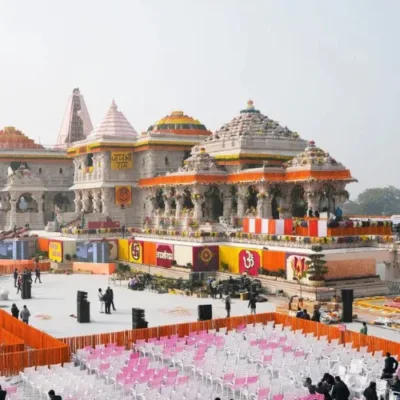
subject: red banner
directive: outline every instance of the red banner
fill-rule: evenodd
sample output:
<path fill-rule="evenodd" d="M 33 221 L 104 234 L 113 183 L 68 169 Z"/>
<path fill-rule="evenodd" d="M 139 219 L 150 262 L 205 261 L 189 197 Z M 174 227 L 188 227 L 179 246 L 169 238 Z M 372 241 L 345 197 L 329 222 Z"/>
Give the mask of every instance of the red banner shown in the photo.
<path fill-rule="evenodd" d="M 242 250 L 239 254 L 239 272 L 254 276 L 258 275 L 258 271 L 261 265 L 261 259 L 259 251 L 249 250 Z"/>
<path fill-rule="evenodd" d="M 205 246 L 203 247 L 193 247 L 193 271 L 197 272 L 210 271 L 217 271 L 219 264 L 219 246 Z"/>
<path fill-rule="evenodd" d="M 172 262 L 174 258 L 173 245 L 163 244 L 157 244 L 156 251 L 156 258 L 157 266 L 159 266 L 169 268 L 172 266 Z"/>

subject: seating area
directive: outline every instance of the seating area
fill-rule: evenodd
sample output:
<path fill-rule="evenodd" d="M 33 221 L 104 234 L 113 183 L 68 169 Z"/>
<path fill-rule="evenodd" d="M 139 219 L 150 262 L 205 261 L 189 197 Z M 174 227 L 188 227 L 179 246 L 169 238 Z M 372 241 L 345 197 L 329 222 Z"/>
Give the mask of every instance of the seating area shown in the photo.
<path fill-rule="evenodd" d="M 341 346 L 338 339 L 317 338 L 311 333 L 304 334 L 301 329 L 292 331 L 290 327 L 270 321 L 265 324 L 259 323 L 238 326 L 235 330 L 228 331 L 224 329 L 192 332 L 184 338 L 175 335 L 136 341 L 132 349 L 127 350 L 112 343 L 77 350 L 72 363 L 48 367 L 27 368 L 20 375 L 20 382 L 8 398 L 15 400 L 24 399 L 45 399 L 51 388 L 64 399 L 77 400 L 83 398 L 99 400 L 117 399 L 176 400 L 213 400 L 216 396 L 222 399 L 289 400 L 324 400 L 324 395 L 310 395 L 303 384 L 306 377 L 310 377 L 314 384 L 320 381 L 324 373 L 341 376 L 350 389 L 352 397 L 360 398 L 371 380 L 377 381 L 378 395 L 386 393 L 387 382 L 380 379 L 384 362 L 382 351 L 368 354 L 367 347 L 353 349 L 351 342 Z"/>

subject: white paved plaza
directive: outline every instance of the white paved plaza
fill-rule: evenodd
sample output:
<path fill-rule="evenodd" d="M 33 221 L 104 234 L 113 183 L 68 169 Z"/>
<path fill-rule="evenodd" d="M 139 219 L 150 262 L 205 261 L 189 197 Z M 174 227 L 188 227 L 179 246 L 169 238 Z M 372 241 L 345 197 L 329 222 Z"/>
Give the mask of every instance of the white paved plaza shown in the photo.
<path fill-rule="evenodd" d="M 42 274 L 42 284 L 37 283 L 32 285 L 32 299 L 23 301 L 17 293 L 11 276 L 0 276 L 0 286 L 7 288 L 10 292 L 8 301 L 1 301 L 0 306 L 10 313 L 11 304 L 15 302 L 20 310 L 25 303 L 32 314 L 31 325 L 56 337 L 64 337 L 86 335 L 95 333 L 112 332 L 131 329 L 131 308 L 135 307 L 145 309 L 146 317 L 150 327 L 186 322 L 192 322 L 197 320 L 197 305 L 202 304 L 213 304 L 213 318 L 226 317 L 224 302 L 218 299 L 203 299 L 178 295 L 164 294 L 159 294 L 147 291 L 136 291 L 128 290 L 126 286 L 111 285 L 114 291 L 114 300 L 117 311 L 109 315 L 99 313 L 99 306 L 97 295 L 98 288 L 106 289 L 108 285 L 108 276 L 92 275 L 68 275 Z M 76 299 L 78 290 L 87 291 L 89 300 L 91 304 L 91 324 L 79 324 L 76 318 L 70 316 L 77 314 Z M 369 334 L 395 341 L 400 341 L 400 333 L 374 326 L 369 326 Z M 248 302 L 234 299 L 232 306 L 231 316 L 244 315 L 249 313 Z M 258 303 L 257 312 L 268 312 L 275 311 L 276 298 L 270 298 L 268 303 Z M 359 331 L 361 325 L 357 323 L 347 324 L 348 329 Z"/>
<path fill-rule="evenodd" d="M 209 298 L 204 299 L 179 295 L 159 294 L 147 291 L 130 291 L 127 286 L 111 285 L 114 291 L 114 302 L 117 310 L 110 315 L 99 313 L 99 306 L 97 294 L 99 288 L 106 289 L 108 285 L 108 276 L 94 275 L 68 275 L 42 274 L 42 284 L 32 283 L 32 299 L 22 300 L 19 293 L 17 296 L 13 280 L 10 276 L 0 278 L 0 286 L 7 288 L 10 292 L 8 302 L 0 302 L 2 306 L 10 306 L 4 310 L 10 312 L 11 304 L 15 302 L 20 310 L 25 303 L 32 314 L 31 325 L 56 337 L 61 337 L 85 335 L 95 333 L 110 332 L 131 329 L 132 324 L 131 309 L 135 307 L 145 309 L 146 317 L 150 327 L 186 322 L 192 322 L 197 320 L 197 305 L 202 304 L 213 304 L 213 318 L 225 317 L 226 314 L 223 301 Z M 77 295 L 77 289 L 88 292 L 92 322 L 88 324 L 79 324 L 76 318 L 70 317 L 71 314 L 77 315 L 76 299 Z M 234 299 L 232 306 L 231 316 L 249 314 L 248 302 Z M 259 303 L 257 312 L 269 312 L 275 310 L 275 305 L 268 303 Z"/>

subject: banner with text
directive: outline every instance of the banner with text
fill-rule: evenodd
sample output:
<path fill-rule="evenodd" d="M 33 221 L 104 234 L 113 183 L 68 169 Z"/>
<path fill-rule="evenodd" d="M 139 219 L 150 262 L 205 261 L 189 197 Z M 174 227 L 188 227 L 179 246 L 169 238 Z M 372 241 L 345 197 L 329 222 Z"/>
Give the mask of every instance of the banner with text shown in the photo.
<path fill-rule="evenodd" d="M 111 169 L 114 170 L 122 170 L 129 169 L 133 167 L 133 163 L 132 152 L 112 152 L 111 155 Z"/>
<path fill-rule="evenodd" d="M 115 189 L 115 204 L 118 205 L 129 205 L 131 204 L 132 192 L 131 186 L 116 186 Z"/>
<path fill-rule="evenodd" d="M 63 246 L 62 242 L 56 241 L 50 241 L 49 246 L 49 259 L 55 262 L 62 262 L 63 260 Z"/>
<path fill-rule="evenodd" d="M 157 266 L 159 266 L 169 268 L 172 266 L 172 262 L 174 259 L 174 249 L 173 245 L 163 244 L 157 244 L 156 251 L 156 258 Z"/>

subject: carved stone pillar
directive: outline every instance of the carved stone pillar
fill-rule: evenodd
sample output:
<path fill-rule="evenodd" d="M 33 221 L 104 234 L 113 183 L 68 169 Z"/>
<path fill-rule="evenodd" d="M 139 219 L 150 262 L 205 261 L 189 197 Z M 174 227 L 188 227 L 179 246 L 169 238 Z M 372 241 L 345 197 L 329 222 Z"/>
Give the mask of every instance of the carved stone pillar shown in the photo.
<path fill-rule="evenodd" d="M 101 198 L 102 208 L 102 212 L 107 218 L 109 215 L 109 206 L 108 206 L 111 199 L 111 195 L 110 190 L 109 188 L 102 188 L 101 191 Z"/>
<path fill-rule="evenodd" d="M 248 187 L 246 186 L 238 186 L 237 195 L 237 217 L 239 218 L 243 218 L 248 204 L 247 193 Z"/>
<path fill-rule="evenodd" d="M 79 190 L 75 190 L 75 199 L 74 197 L 75 211 L 76 213 L 80 213 L 82 210 L 82 200 L 81 195 L 82 195 L 80 191 Z"/>
<path fill-rule="evenodd" d="M 281 219 L 285 219 L 292 218 L 292 207 L 290 203 L 290 190 L 288 185 L 281 185 L 281 192 L 278 200 L 279 208 L 279 218 Z"/>
<path fill-rule="evenodd" d="M 164 196 L 165 214 L 165 216 L 169 216 L 171 215 L 172 205 L 173 198 L 168 196 Z"/>
<path fill-rule="evenodd" d="M 100 197 L 101 193 L 100 189 L 94 189 L 92 190 L 93 208 L 93 212 L 96 213 L 100 213 L 101 211 L 101 201 Z"/>
<path fill-rule="evenodd" d="M 313 215 L 319 208 L 319 199 L 320 201 L 319 195 L 315 192 L 313 192 L 309 191 L 311 192 L 306 192 L 306 197 L 308 206 L 307 209 L 313 211 Z"/>
<path fill-rule="evenodd" d="M 230 188 L 231 187 L 225 187 L 223 193 L 223 217 L 229 220 L 231 216 L 232 212 L 232 194 Z"/>
<path fill-rule="evenodd" d="M 9 210 L 10 216 L 10 220 L 9 218 L 11 228 L 15 226 L 16 224 L 17 205 L 18 197 L 17 193 L 13 192 L 10 192 L 10 212 Z"/>
<path fill-rule="evenodd" d="M 267 184 L 257 185 L 258 194 L 257 195 L 257 214 L 258 218 L 272 218 L 272 208 L 271 203 L 272 199 L 269 193 L 269 185 Z"/>
<path fill-rule="evenodd" d="M 175 195 L 176 208 L 175 213 L 175 218 L 177 219 L 181 217 L 181 213 L 183 208 L 184 201 L 183 194 L 179 192 Z"/>
<path fill-rule="evenodd" d="M 82 193 L 82 212 L 87 212 L 89 211 L 90 205 L 89 192 L 87 190 L 83 190 Z"/>

